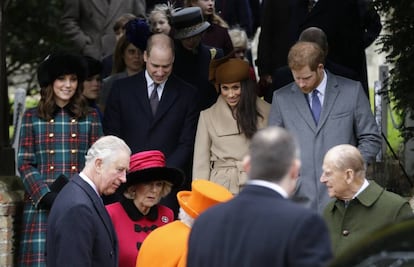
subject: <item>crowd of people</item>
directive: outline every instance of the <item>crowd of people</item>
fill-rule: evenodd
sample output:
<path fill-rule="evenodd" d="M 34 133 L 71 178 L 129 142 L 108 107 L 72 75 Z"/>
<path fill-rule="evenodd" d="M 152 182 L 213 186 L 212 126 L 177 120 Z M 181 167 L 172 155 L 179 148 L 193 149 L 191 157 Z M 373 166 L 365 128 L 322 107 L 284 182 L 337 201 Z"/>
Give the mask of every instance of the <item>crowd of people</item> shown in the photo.
<path fill-rule="evenodd" d="M 73 50 L 54 51 L 39 64 L 37 72 L 41 98 L 38 106 L 24 112 L 20 135 L 17 165 L 25 190 L 22 230 L 17 259 L 19 266 L 117 266 L 121 267 L 164 266 L 326 266 L 376 229 L 410 216 L 413 211 L 406 199 L 381 187 L 365 172 L 381 148 L 381 136 L 370 106 L 368 94 L 364 49 L 374 41 L 381 29 L 379 17 L 369 0 L 311 0 L 311 6 L 302 0 L 278 1 L 268 0 L 258 1 L 188 0 L 172 4 L 166 1 L 101 0 L 87 1 L 66 0 L 61 23 L 69 41 L 74 42 Z M 250 52 L 250 39 L 261 27 L 257 61 L 253 61 Z M 260 74 L 256 79 L 255 63 Z"/>

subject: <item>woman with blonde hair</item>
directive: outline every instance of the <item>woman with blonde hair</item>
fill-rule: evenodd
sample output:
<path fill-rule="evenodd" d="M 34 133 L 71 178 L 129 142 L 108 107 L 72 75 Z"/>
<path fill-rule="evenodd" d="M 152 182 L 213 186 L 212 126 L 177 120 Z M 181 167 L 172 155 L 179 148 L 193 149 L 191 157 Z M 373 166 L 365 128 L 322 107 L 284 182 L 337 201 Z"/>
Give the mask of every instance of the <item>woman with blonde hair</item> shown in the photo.
<path fill-rule="evenodd" d="M 122 189 L 123 193 L 120 201 L 106 206 L 116 231 L 119 243 L 119 267 L 135 267 L 136 260 L 141 244 L 151 231 L 174 220 L 174 212 L 169 208 L 159 204 L 161 198 L 166 196 L 170 193 L 173 186 L 176 187 L 180 186 L 184 180 L 184 174 L 180 169 L 166 167 L 165 158 L 164 154 L 160 151 L 156 150 L 138 152 L 131 156 L 129 172 L 127 174 L 127 180 Z"/>
<path fill-rule="evenodd" d="M 168 35 L 170 35 L 171 28 L 172 22 L 172 15 L 174 11 L 174 9 L 173 5 L 168 2 L 167 4 L 158 4 L 154 6 L 154 7 L 149 14 L 148 17 L 150 29 L 152 33 L 164 33 Z"/>

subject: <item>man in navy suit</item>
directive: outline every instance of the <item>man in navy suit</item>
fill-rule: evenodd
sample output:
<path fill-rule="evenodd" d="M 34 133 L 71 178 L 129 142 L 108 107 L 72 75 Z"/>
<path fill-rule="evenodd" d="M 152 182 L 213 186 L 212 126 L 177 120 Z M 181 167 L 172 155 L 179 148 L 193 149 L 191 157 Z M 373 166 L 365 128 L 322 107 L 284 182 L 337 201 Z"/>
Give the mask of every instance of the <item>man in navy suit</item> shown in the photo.
<path fill-rule="evenodd" d="M 147 49 L 144 53 L 144 59 L 146 63 L 146 70 L 132 76 L 114 82 L 107 103 L 104 115 L 103 127 L 105 135 L 115 135 L 123 139 L 129 146 L 133 153 L 148 150 L 161 150 L 166 157 L 167 166 L 181 169 L 188 174 L 190 173 L 195 134 L 199 112 L 198 103 L 198 94 L 196 89 L 172 74 L 174 58 L 174 44 L 172 39 L 164 34 L 154 34 L 148 40 Z M 178 212 L 178 204 L 174 193 L 171 193 L 164 204 Z M 159 103 L 156 110 L 152 110 L 154 101 Z M 187 189 L 192 181 L 186 181 Z M 151 95 L 157 97 L 150 101 Z M 152 94 L 155 87 L 157 94 Z"/>
<path fill-rule="evenodd" d="M 131 151 L 124 141 L 114 136 L 106 136 L 97 140 L 87 152 L 85 166 L 81 173 L 73 176 L 69 183 L 65 185 L 56 198 L 51 209 L 48 221 L 47 236 L 47 266 L 54 267 L 63 267 L 67 266 L 88 267 L 114 267 L 118 265 L 118 241 L 110 218 L 102 202 L 101 195 L 113 194 L 118 187 L 126 181 L 126 172 L 128 171 Z"/>
<path fill-rule="evenodd" d="M 293 137 L 284 129 L 277 127 L 270 127 L 257 132 L 252 139 L 249 155 L 244 162 L 244 166 L 249 176 L 249 181 L 239 195 L 226 203 L 217 205 L 201 214 L 195 222 L 190 233 L 187 267 L 218 266 L 242 266 L 246 267 L 267 266 L 307 266 L 311 267 L 325 266 L 332 256 L 331 247 L 327 228 L 322 218 L 316 213 L 288 200 L 288 196 L 293 192 L 296 185 L 300 164 L 298 147 Z"/>

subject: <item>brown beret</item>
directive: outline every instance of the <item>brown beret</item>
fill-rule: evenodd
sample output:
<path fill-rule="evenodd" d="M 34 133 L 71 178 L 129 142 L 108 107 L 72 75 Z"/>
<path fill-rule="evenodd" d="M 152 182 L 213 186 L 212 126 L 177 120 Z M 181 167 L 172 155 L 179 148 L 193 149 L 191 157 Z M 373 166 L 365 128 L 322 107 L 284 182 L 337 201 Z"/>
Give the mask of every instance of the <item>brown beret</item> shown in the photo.
<path fill-rule="evenodd" d="M 220 59 L 211 61 L 209 69 L 209 80 L 215 84 L 217 89 L 218 84 L 230 83 L 237 82 L 249 79 L 249 63 L 246 61 L 241 59 L 225 57 Z"/>

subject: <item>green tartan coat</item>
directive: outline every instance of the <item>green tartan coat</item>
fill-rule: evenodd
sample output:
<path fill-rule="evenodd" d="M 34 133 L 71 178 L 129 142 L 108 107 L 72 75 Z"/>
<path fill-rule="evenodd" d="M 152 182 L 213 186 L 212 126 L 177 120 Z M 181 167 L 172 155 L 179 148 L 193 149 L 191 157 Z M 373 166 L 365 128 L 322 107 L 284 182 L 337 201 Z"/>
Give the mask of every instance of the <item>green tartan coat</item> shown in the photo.
<path fill-rule="evenodd" d="M 354 199 L 350 201 L 346 209 L 343 201 L 339 200 L 332 200 L 326 207 L 323 216 L 327 223 L 330 233 L 334 254 L 338 255 L 344 252 L 347 248 L 356 245 L 358 240 L 362 239 L 370 233 L 379 228 L 389 223 L 393 223 L 398 221 L 413 214 L 412 210 L 407 200 L 396 194 L 387 191 L 372 180 L 369 180 L 369 186 Z"/>
<path fill-rule="evenodd" d="M 46 266 L 45 257 L 46 226 L 48 210 L 39 209 L 38 205 L 43 196 L 50 191 L 49 187 L 58 176 L 62 174 L 69 178 L 74 174 L 80 172 L 84 166 L 86 153 L 89 148 L 103 133 L 99 117 L 95 110 L 91 109 L 84 118 L 76 119 L 71 116 L 70 112 L 64 108 L 57 108 L 53 119 L 49 121 L 41 119 L 37 116 L 37 107 L 26 111 L 22 120 L 17 160 L 18 168 L 25 190 L 24 206 L 19 249 L 18 266 Z"/>

